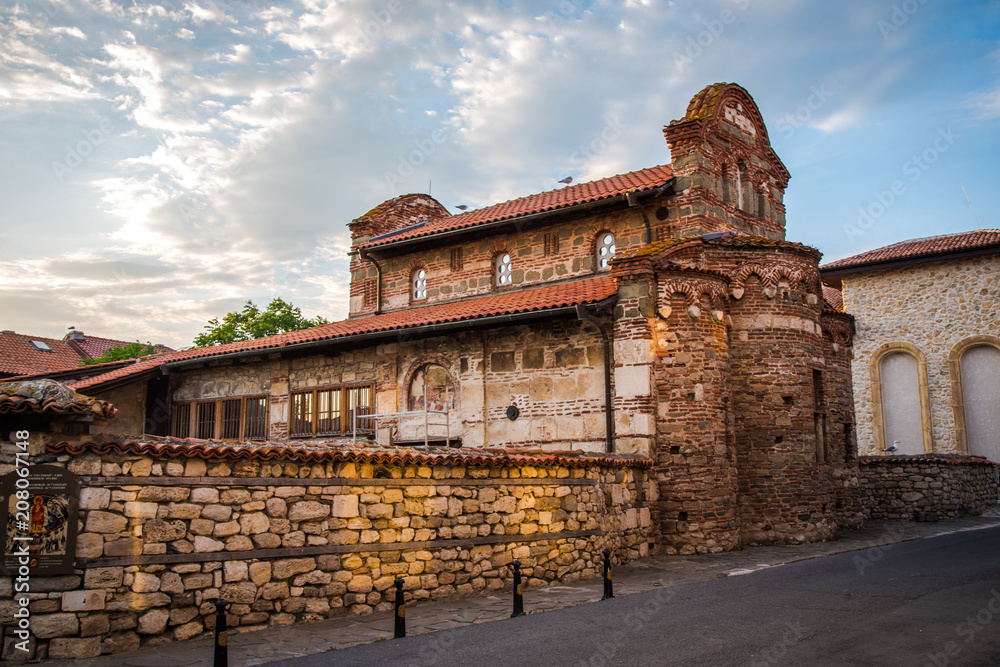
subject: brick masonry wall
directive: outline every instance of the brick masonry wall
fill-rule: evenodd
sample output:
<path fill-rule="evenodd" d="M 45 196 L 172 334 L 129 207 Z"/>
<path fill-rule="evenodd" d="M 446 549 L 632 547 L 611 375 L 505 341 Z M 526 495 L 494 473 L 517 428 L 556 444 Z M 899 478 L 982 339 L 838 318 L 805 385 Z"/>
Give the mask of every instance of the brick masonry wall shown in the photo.
<path fill-rule="evenodd" d="M 11 634 L 4 638 L 3 658 L 84 658 L 202 636 L 214 628 L 214 599 L 222 597 L 233 603 L 227 623 L 241 630 L 308 622 L 343 614 L 365 614 L 391 608 L 393 579 L 402 576 L 408 602 L 510 589 L 512 559 L 520 559 L 528 588 L 601 576 L 602 549 L 612 549 L 616 563 L 647 555 L 650 521 L 648 503 L 655 492 L 644 469 L 575 462 L 573 468 L 529 459 L 517 466 L 413 465 L 185 458 L 179 459 L 109 453 L 58 456 L 58 463 L 83 476 L 76 572 L 69 576 L 32 579 L 31 605 L 32 655 L 15 654 Z M 0 621 L 10 629 L 15 608 L 11 578 L 0 578 Z"/>
<path fill-rule="evenodd" d="M 983 458 L 951 455 L 922 455 L 898 456 L 860 457 L 861 500 L 867 517 L 876 520 L 912 520 L 976 516 L 998 503 L 997 466 Z"/>
<path fill-rule="evenodd" d="M 497 291 L 494 279 L 494 258 L 503 251 L 511 255 L 513 287 L 529 285 L 594 274 L 596 270 L 595 243 L 599 232 L 610 231 L 615 234 L 617 252 L 639 248 L 644 242 L 644 216 L 638 209 L 612 207 L 608 212 L 600 209 L 586 217 L 560 221 L 533 228 L 492 234 L 488 238 L 451 243 L 429 249 L 424 248 L 378 260 L 383 269 L 383 310 L 393 310 L 410 306 L 484 294 Z M 374 292 L 375 267 L 355 256 L 352 260 L 352 315 L 375 312 L 374 300 L 362 307 L 364 291 Z M 411 300 L 411 276 L 418 267 L 426 271 L 427 299 L 416 302 Z M 643 210 L 651 220 L 659 200 L 643 201 Z M 452 262 L 452 251 L 460 251 L 462 259 L 460 268 Z"/>
<path fill-rule="evenodd" d="M 1000 254 L 996 254 L 873 271 L 869 273 L 845 276 L 843 292 L 845 311 L 854 315 L 857 323 L 853 377 L 857 419 L 857 440 L 860 453 L 868 455 L 882 454 L 876 451 L 873 421 L 871 358 L 876 349 L 885 343 L 906 342 L 918 347 L 926 357 L 933 446 L 935 452 L 959 453 L 952 399 L 951 378 L 948 363 L 950 353 L 957 344 L 968 337 L 984 334 L 996 335 L 1000 327 L 1000 302 L 996 297 L 1000 292 Z"/>

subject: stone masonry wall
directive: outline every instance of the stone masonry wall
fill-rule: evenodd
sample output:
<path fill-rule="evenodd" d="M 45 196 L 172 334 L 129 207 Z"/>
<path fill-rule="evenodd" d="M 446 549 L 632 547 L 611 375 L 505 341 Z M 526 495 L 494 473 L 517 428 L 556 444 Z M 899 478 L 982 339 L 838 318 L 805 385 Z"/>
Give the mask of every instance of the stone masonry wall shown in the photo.
<path fill-rule="evenodd" d="M 510 588 L 513 559 L 520 559 L 528 589 L 557 581 L 568 582 L 600 576 L 603 548 L 612 549 L 616 563 L 648 555 L 650 519 L 647 501 L 655 491 L 641 462 L 538 457 L 488 466 L 489 457 L 455 456 L 454 449 L 437 465 L 399 450 L 369 450 L 380 463 L 333 460 L 334 456 L 294 449 L 284 461 L 253 458 L 200 458 L 190 454 L 180 458 L 141 453 L 151 446 L 105 444 L 101 455 L 77 448 L 74 455 L 39 455 L 82 476 L 76 573 L 69 576 L 31 579 L 32 654 L 14 653 L 12 579 L 0 577 L 0 621 L 6 628 L 2 658 L 83 658 L 201 636 L 213 630 L 215 598 L 231 601 L 228 624 L 241 630 L 308 622 L 342 614 L 366 614 L 391 608 L 395 577 L 403 577 L 407 600 L 438 599 Z"/>
<path fill-rule="evenodd" d="M 947 455 L 891 456 L 861 457 L 859 461 L 859 474 L 861 481 L 861 500 L 867 517 L 876 520 L 912 520 L 976 516 L 997 503 L 997 467 L 982 457 Z"/>
<path fill-rule="evenodd" d="M 877 455 L 873 430 L 874 416 L 870 364 L 873 352 L 884 343 L 910 342 L 926 355 L 933 446 L 935 452 L 959 453 L 952 399 L 951 379 L 948 364 L 949 354 L 958 343 L 971 336 L 996 333 L 1000 328 L 1000 301 L 996 297 L 1000 292 L 1000 254 L 930 263 L 845 276 L 843 294 L 845 311 L 855 316 L 857 325 L 853 366 L 854 395 L 856 399 L 857 439 L 859 453 Z"/>

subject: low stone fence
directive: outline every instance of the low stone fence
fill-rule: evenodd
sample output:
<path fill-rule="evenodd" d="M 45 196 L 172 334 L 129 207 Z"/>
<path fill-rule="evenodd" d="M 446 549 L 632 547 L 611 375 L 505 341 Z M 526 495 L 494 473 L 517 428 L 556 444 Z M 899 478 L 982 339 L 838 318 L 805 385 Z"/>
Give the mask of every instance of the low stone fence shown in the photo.
<path fill-rule="evenodd" d="M 868 519 L 932 520 L 965 516 L 978 516 L 987 508 L 998 503 L 997 466 L 983 457 L 946 454 L 875 456 L 859 457 L 859 469 L 861 500 Z"/>
<path fill-rule="evenodd" d="M 39 461 L 64 466 L 82 478 L 75 574 L 30 580 L 30 653 L 14 650 L 15 610 L 11 578 L 0 578 L 0 621 L 5 626 L 2 659 L 84 658 L 197 637 L 214 629 L 214 599 L 230 600 L 228 625 L 242 630 L 315 621 L 339 614 L 365 614 L 392 608 L 394 579 L 402 576 L 407 600 L 438 599 L 511 587 L 513 559 L 520 559 L 527 587 L 601 576 L 602 549 L 610 549 L 617 563 L 647 555 L 651 529 L 648 502 L 655 491 L 644 460 L 601 456 L 520 455 L 472 450 L 427 451 L 312 447 L 257 449 L 171 443 L 171 440 L 50 445 Z"/>

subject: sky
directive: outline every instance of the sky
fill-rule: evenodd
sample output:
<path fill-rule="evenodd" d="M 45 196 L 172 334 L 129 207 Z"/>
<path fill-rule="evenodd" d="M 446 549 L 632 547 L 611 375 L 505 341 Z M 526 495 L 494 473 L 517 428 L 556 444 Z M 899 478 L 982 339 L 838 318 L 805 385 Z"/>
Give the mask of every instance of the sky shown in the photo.
<path fill-rule="evenodd" d="M 1000 146 L 1000 2 L 930 0 L 553 0 L 549 1 L 311 0 L 278 3 L 217 0 L 118 1 L 6 0 L 0 14 L 0 329 L 60 339 L 71 325 L 91 335 L 187 347 L 208 322 L 251 301 L 263 305 L 278 296 L 300 307 L 307 317 L 345 318 L 348 299 L 348 222 L 385 200 L 409 192 L 429 192 L 454 213 L 554 188 L 568 175 L 580 182 L 670 162 L 662 126 L 682 116 L 691 97 L 710 82 L 737 82 L 759 105 L 775 149 L 792 175 L 786 195 L 788 239 L 818 247 L 828 261 L 910 238 L 1000 226 L 997 150 Z"/>

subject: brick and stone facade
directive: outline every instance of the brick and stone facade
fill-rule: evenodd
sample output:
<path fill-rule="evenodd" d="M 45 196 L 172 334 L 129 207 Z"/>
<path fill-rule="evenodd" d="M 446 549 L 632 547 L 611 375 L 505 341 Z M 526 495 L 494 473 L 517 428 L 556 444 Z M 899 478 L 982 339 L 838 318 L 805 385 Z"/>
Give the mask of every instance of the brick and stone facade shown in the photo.
<path fill-rule="evenodd" d="M 663 165 L 454 215 L 429 195 L 408 194 L 386 201 L 352 222 L 350 319 L 267 343 L 180 353 L 163 360 L 168 386 L 161 399 L 175 417 L 166 436 L 231 439 L 246 433 L 230 416 L 266 405 L 266 438 L 275 442 L 341 442 L 361 438 L 384 446 L 434 443 L 465 446 L 628 453 L 653 461 L 659 499 L 651 505 L 657 549 L 669 552 L 716 552 L 748 545 L 826 539 L 860 520 L 851 386 L 852 320 L 823 300 L 817 250 L 785 240 L 784 195 L 790 176 L 771 146 L 763 120 L 749 93 L 734 84 L 712 84 L 694 96 L 684 117 L 663 128 L 673 161 Z M 380 414 L 357 435 L 356 415 Z M 432 396 L 421 395 L 428 372 L 438 379 Z M 425 402 L 449 413 L 428 418 L 420 411 Z"/>

